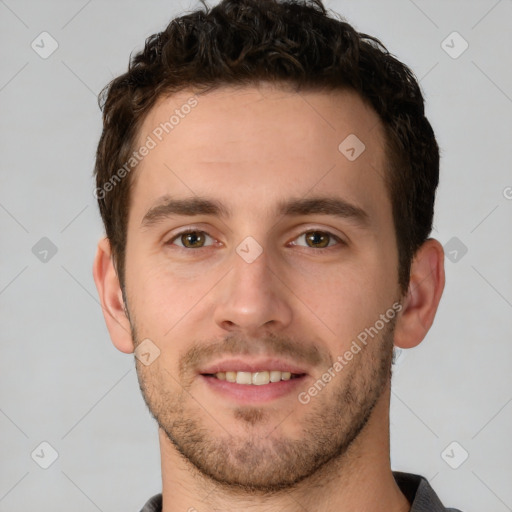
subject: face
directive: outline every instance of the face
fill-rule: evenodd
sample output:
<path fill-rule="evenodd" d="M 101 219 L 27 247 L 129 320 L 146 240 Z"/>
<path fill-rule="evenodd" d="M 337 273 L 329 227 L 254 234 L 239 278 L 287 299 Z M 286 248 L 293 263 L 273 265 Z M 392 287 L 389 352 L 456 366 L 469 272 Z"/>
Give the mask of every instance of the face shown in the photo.
<path fill-rule="evenodd" d="M 383 178 L 386 166 L 383 130 L 377 115 L 350 91 L 296 93 L 263 85 L 259 87 L 223 88 L 194 97 L 190 90 L 159 101 L 146 118 L 140 134 L 138 147 L 151 140 L 155 143 L 134 172 L 126 251 L 126 298 L 135 346 L 146 340 L 159 355 L 149 366 L 137 361 L 138 380 L 148 407 L 172 445 L 202 473 L 223 484 L 268 491 L 293 485 L 344 453 L 363 428 L 388 383 L 395 316 L 400 298 L 397 269 L 398 257 L 390 202 Z"/>

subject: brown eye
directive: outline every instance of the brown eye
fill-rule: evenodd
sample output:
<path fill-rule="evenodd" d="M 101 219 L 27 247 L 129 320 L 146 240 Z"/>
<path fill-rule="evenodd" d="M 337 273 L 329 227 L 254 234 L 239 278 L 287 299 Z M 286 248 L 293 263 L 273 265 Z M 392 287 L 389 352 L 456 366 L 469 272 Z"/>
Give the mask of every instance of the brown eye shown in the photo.
<path fill-rule="evenodd" d="M 327 231 L 319 230 L 310 230 L 305 232 L 298 236 L 296 240 L 300 240 L 304 237 L 304 243 L 293 242 L 293 245 L 296 245 L 308 248 L 319 249 L 326 249 L 334 245 L 344 245 L 344 241 L 334 234 Z"/>
<path fill-rule="evenodd" d="M 306 242 L 310 247 L 317 248 L 324 248 L 328 246 L 331 238 L 331 235 L 328 233 L 320 231 L 312 231 L 305 233 L 305 238 Z"/>
<path fill-rule="evenodd" d="M 175 244 L 179 247 L 187 249 L 197 249 L 205 247 L 206 238 L 212 238 L 203 231 L 195 230 L 188 230 L 177 234 L 177 235 L 166 243 L 169 245 L 173 245 Z"/>
<path fill-rule="evenodd" d="M 203 247 L 205 236 L 200 232 L 192 232 L 186 233 L 181 235 L 180 238 L 184 246 L 188 248 L 192 248 Z"/>

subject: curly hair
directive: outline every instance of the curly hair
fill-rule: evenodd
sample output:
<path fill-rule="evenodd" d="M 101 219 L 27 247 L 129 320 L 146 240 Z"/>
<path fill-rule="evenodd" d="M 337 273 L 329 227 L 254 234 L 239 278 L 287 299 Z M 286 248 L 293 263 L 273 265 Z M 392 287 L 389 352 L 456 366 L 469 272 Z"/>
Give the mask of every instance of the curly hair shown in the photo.
<path fill-rule="evenodd" d="M 201 0 L 202 8 L 172 20 L 164 30 L 147 38 L 144 49 L 131 57 L 127 72 L 113 79 L 99 94 L 99 103 L 103 113 L 103 129 L 97 150 L 95 168 L 98 204 L 120 282 L 124 291 L 124 271 L 127 224 L 132 176 L 122 180 L 105 193 L 106 187 L 116 171 L 126 163 L 133 152 L 139 130 L 147 114 L 158 99 L 191 87 L 206 90 L 232 85 L 253 85 L 261 81 L 293 86 L 297 90 L 352 89 L 375 110 L 384 125 L 387 165 L 384 179 L 391 202 L 399 256 L 398 266 L 399 284 L 404 294 L 408 287 L 412 258 L 432 230 L 435 194 L 439 179 L 439 150 L 431 125 L 425 116 L 423 95 L 412 71 L 388 52 L 384 45 L 374 37 L 358 32 L 342 18 L 330 17 L 321 0 L 223 0 L 211 9 Z"/>

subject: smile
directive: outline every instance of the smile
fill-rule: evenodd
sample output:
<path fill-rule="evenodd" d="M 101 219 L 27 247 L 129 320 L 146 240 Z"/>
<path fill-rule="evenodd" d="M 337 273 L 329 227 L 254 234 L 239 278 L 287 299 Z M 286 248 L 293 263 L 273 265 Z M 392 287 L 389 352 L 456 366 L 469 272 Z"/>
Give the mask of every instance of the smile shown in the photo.
<path fill-rule="evenodd" d="M 236 371 L 218 372 L 214 374 L 206 374 L 206 375 L 220 380 L 224 380 L 228 382 L 247 385 L 256 385 L 256 386 L 285 381 L 300 377 L 302 374 L 294 374 L 287 371 L 271 370 L 251 372 L 245 371 Z"/>

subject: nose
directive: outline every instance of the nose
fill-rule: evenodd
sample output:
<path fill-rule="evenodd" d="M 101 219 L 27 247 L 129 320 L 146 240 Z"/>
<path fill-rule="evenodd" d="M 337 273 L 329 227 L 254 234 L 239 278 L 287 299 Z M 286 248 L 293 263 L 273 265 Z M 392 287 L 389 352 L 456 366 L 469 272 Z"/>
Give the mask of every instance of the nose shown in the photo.
<path fill-rule="evenodd" d="M 217 292 L 214 320 L 220 328 L 230 332 L 240 331 L 249 336 L 258 336 L 271 327 L 273 331 L 278 331 L 287 327 L 292 322 L 292 311 L 290 300 L 292 294 L 283 282 L 283 278 L 272 268 L 267 254 L 264 250 L 253 262 L 247 262 L 237 253 L 233 254 L 231 270 L 219 284 Z"/>

